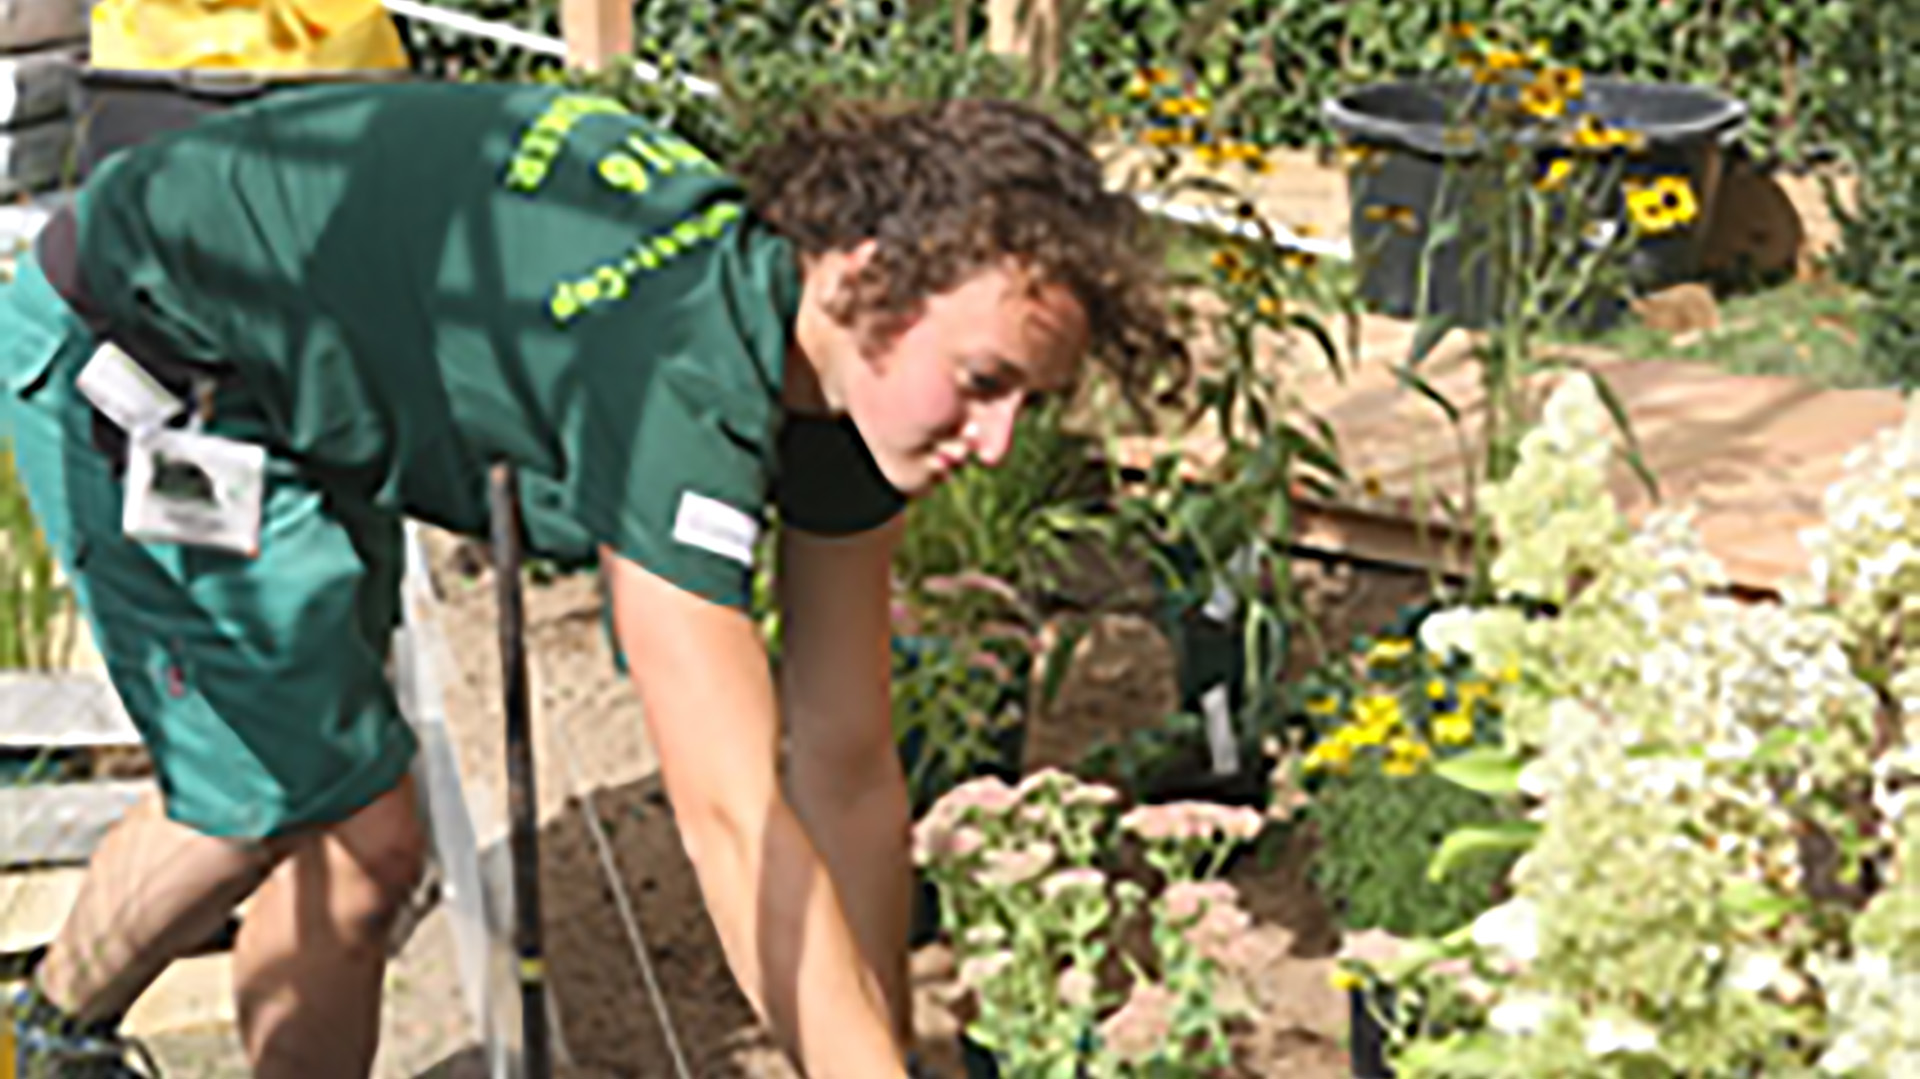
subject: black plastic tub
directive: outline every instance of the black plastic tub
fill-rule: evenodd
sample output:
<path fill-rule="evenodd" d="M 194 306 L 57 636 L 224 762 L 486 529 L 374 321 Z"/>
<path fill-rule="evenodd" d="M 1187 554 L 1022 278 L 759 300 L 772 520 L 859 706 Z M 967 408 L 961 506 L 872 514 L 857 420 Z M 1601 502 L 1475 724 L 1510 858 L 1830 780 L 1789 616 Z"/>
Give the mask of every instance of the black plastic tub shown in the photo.
<path fill-rule="evenodd" d="M 219 69 L 143 70 L 104 69 L 90 66 L 82 69 L 75 92 L 74 110 L 77 120 L 76 172 L 83 181 L 106 156 L 160 133 L 190 126 L 205 116 L 285 90 L 333 84 L 410 81 L 415 74 L 405 69 L 257 73 Z"/>
<path fill-rule="evenodd" d="M 1468 327 L 1484 327 L 1492 321 L 1492 292 L 1483 273 L 1463 273 L 1462 252 L 1474 250 L 1473 222 L 1462 220 L 1459 238 L 1435 246 L 1430 258 L 1425 309 L 1418 304 L 1419 270 L 1431 223 L 1452 216 L 1459 210 L 1459 171 L 1442 199 L 1442 178 L 1448 168 L 1483 152 L 1469 140 L 1448 138 L 1449 122 L 1460 115 L 1475 87 L 1463 79 L 1393 81 L 1367 85 L 1324 102 L 1323 114 L 1349 152 L 1350 233 L 1361 297 L 1376 310 L 1399 318 L 1443 314 Z M 1589 77 L 1571 109 L 1591 114 L 1609 127 L 1639 132 L 1645 145 L 1627 156 L 1624 177 L 1680 176 L 1687 179 L 1696 196 L 1698 215 L 1690 226 L 1644 238 L 1631 253 L 1627 269 L 1630 285 L 1643 292 L 1692 279 L 1699 270 L 1703 244 L 1730 143 L 1739 135 L 1748 111 L 1741 102 L 1704 87 Z M 1617 227 L 1626 225 L 1624 196 L 1609 197 Z M 1543 169 L 1550 150 L 1543 141 L 1537 153 Z"/>

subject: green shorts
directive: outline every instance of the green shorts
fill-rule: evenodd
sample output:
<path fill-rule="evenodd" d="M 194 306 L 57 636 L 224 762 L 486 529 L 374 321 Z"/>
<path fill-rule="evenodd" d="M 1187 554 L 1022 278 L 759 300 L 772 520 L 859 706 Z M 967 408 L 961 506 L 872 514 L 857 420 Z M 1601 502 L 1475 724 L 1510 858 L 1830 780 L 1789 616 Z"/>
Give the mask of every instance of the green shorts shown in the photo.
<path fill-rule="evenodd" d="M 74 590 L 118 694 L 151 753 L 170 818 L 207 835 L 253 839 L 344 819 L 395 786 L 409 770 L 417 744 L 386 676 L 387 647 L 398 619 L 403 553 L 401 519 L 390 513 L 355 505 L 302 476 L 293 463 L 270 454 L 259 556 L 252 559 L 215 550 L 131 541 L 121 530 L 122 485 L 92 437 L 93 409 L 75 388 L 75 378 L 97 347 L 93 336 L 52 289 L 32 258 L 22 258 L 15 283 L 0 286 L 0 442 L 10 439 L 31 505 Z M 249 441 L 266 441 L 262 415 L 236 390 L 218 396 L 207 432 Z"/>

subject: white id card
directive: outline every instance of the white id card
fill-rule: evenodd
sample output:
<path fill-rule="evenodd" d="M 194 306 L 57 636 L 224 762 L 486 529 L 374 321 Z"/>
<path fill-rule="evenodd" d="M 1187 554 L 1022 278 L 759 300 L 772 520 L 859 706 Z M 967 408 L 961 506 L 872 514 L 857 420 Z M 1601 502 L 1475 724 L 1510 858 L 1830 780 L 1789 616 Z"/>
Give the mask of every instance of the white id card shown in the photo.
<path fill-rule="evenodd" d="M 187 406 L 116 345 L 103 343 L 76 379 L 76 387 L 121 430 L 133 434 L 159 427 L 182 412 Z"/>
<path fill-rule="evenodd" d="M 264 447 L 179 429 L 159 429 L 136 435 L 130 440 L 123 520 L 123 532 L 138 540 L 219 548 L 251 557 L 258 554 L 265 471 Z"/>

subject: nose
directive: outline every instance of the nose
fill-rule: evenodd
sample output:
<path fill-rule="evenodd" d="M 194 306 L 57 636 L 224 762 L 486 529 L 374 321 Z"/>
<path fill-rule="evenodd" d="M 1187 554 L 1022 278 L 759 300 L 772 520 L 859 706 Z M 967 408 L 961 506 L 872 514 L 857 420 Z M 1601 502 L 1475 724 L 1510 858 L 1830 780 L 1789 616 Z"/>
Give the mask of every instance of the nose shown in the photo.
<path fill-rule="evenodd" d="M 987 467 L 996 466 L 1004 459 L 1010 447 L 1014 428 L 1025 394 L 1011 393 L 992 401 L 980 403 L 974 407 L 968 425 L 971 432 L 969 449 L 976 460 Z"/>

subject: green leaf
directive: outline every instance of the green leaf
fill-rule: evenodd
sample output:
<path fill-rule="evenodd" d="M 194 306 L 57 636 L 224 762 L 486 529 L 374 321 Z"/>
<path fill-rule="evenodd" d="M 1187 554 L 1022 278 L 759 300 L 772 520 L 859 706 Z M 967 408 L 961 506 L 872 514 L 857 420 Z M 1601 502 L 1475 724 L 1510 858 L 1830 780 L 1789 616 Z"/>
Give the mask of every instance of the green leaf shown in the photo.
<path fill-rule="evenodd" d="M 1458 407 L 1442 394 L 1428 381 L 1413 371 L 1411 366 L 1394 368 L 1396 379 L 1404 386 L 1433 402 L 1456 427 L 1461 423 L 1461 417 Z"/>
<path fill-rule="evenodd" d="M 1800 903 L 1792 897 L 1774 893 L 1758 882 L 1743 879 L 1734 881 L 1721 895 L 1721 904 L 1750 930 L 1767 931 L 1800 907 Z"/>
<path fill-rule="evenodd" d="M 1423 319 L 1417 328 L 1406 367 L 1410 368 L 1421 364 L 1457 324 L 1457 320 L 1450 314 L 1437 314 Z"/>
<path fill-rule="evenodd" d="M 1304 314 L 1295 312 L 1287 317 L 1286 324 L 1306 333 L 1315 343 L 1327 359 L 1336 376 L 1344 378 L 1344 369 L 1339 349 L 1325 325 L 1320 319 Z"/>
<path fill-rule="evenodd" d="M 1487 825 L 1466 827 L 1450 833 L 1445 839 L 1429 864 L 1428 878 L 1437 882 L 1443 880 L 1456 864 L 1468 857 L 1524 850 L 1532 846 L 1541 832 L 1541 824 L 1531 821 L 1510 821 Z"/>
<path fill-rule="evenodd" d="M 1478 747 L 1447 758 L 1434 765 L 1434 773 L 1449 782 L 1484 795 L 1495 796 L 1510 796 L 1518 793 L 1522 762 L 1505 751 L 1491 747 Z"/>
<path fill-rule="evenodd" d="M 1627 460 L 1645 487 L 1650 498 L 1657 503 L 1662 499 L 1657 479 L 1646 462 L 1629 416 L 1623 404 L 1607 380 L 1594 371 L 1588 370 L 1602 403 L 1608 410 L 1627 443 Z"/>
<path fill-rule="evenodd" d="M 1406 1045 L 1399 1053 L 1395 1062 L 1398 1070 L 1405 1074 L 1441 1076 L 1499 1074 L 1510 1064 L 1511 1051 L 1500 1045 L 1497 1036 L 1486 1032 L 1452 1034 L 1443 1039 L 1419 1041 Z"/>

